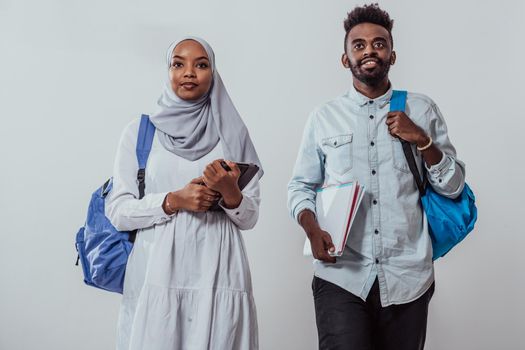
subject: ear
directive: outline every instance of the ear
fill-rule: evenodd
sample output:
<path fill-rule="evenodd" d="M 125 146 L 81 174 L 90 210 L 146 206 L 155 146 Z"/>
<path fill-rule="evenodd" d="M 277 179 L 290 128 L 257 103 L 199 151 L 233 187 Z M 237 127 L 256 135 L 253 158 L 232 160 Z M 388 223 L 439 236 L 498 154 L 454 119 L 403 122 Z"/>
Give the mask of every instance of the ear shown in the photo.
<path fill-rule="evenodd" d="M 343 53 L 341 59 L 341 61 L 344 67 L 346 68 L 350 68 L 350 64 L 349 59 L 346 53 Z"/>
<path fill-rule="evenodd" d="M 390 59 L 390 65 L 394 65 L 396 60 L 396 52 L 394 51 L 392 51 Z"/>

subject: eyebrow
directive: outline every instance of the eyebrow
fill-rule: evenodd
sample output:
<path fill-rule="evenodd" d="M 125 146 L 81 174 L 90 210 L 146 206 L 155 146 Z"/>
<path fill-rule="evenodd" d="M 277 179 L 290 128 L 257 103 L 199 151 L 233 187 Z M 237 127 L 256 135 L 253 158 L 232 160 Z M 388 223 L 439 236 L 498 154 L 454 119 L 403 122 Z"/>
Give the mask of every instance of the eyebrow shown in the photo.
<path fill-rule="evenodd" d="M 178 55 L 175 55 L 171 58 L 176 58 L 184 60 L 186 58 Z M 209 60 L 206 56 L 203 56 L 199 57 L 195 60 L 200 60 L 204 59 L 209 61 Z"/>
<path fill-rule="evenodd" d="M 375 37 L 372 41 L 372 42 L 379 41 L 383 41 L 387 42 L 387 39 L 383 37 Z M 359 38 L 357 39 L 355 39 L 350 43 L 354 44 L 355 43 L 367 41 L 365 39 Z"/>

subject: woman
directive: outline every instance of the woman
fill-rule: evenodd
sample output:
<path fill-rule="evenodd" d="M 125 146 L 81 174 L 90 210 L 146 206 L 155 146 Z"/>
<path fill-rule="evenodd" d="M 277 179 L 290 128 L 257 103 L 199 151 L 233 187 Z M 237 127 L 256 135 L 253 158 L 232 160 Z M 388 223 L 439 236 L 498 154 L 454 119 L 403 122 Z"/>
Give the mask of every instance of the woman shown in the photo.
<path fill-rule="evenodd" d="M 259 201 L 259 180 L 262 170 L 241 192 L 237 184 L 240 172 L 235 162 L 226 161 L 232 170 L 226 172 L 219 161 L 225 159 L 261 165 L 245 126 L 232 103 L 216 69 L 213 50 L 203 39 L 188 37 L 171 45 L 167 54 L 169 79 L 158 102 L 160 109 L 151 119 L 156 131 L 146 169 L 146 189 L 144 199 L 138 200 L 136 177 L 138 168 L 135 151 L 139 120 L 135 120 L 126 127 L 121 138 L 114 170 L 114 187 L 107 200 L 107 216 L 118 230 L 139 230 L 127 266 L 118 330 L 117 349 L 149 349 L 258 349 L 258 338 L 256 311 L 252 293 L 250 270 L 240 230 L 252 229 L 258 219 Z M 209 210 L 213 202 L 219 199 L 222 210 L 216 211 Z"/>

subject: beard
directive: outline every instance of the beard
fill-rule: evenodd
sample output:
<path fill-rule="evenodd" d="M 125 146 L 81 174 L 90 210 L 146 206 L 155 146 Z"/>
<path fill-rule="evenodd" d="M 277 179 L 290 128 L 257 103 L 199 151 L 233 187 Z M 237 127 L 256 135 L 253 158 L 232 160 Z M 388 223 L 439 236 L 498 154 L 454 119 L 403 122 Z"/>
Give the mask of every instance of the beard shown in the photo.
<path fill-rule="evenodd" d="M 350 69 L 354 77 L 361 82 L 369 86 L 375 87 L 379 85 L 388 75 L 390 67 L 390 63 L 383 60 L 377 57 L 372 57 L 377 60 L 377 65 L 374 69 L 370 70 L 365 69 L 365 66 L 360 63 L 364 60 L 359 61 L 354 64 L 350 64 Z"/>

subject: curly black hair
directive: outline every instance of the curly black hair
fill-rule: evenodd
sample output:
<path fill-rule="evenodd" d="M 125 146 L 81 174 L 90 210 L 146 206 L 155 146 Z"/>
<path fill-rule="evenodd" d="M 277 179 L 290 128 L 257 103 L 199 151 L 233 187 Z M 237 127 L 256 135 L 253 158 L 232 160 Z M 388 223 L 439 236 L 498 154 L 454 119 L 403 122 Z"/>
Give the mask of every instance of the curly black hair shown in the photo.
<path fill-rule="evenodd" d="M 371 23 L 379 25 L 385 28 L 389 33 L 391 43 L 393 47 L 393 39 L 391 31 L 392 31 L 394 20 L 392 20 L 387 12 L 381 9 L 377 3 L 372 3 L 372 4 L 361 6 L 363 7 L 356 6 L 352 11 L 347 14 L 347 17 L 344 22 L 344 27 L 346 34 L 345 33 L 344 45 L 345 53 L 347 49 L 347 41 L 348 35 L 351 29 L 357 25 L 363 23 Z"/>

